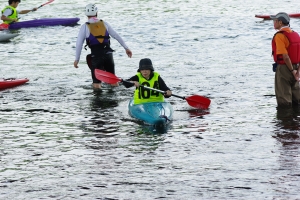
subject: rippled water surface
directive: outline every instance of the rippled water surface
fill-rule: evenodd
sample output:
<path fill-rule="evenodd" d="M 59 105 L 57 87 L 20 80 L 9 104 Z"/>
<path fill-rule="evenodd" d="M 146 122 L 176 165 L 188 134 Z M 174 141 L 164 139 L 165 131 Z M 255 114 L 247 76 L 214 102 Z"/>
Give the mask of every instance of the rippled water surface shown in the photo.
<path fill-rule="evenodd" d="M 206 1 L 198 0 L 149 0 L 105 1 L 97 2 L 100 17 L 108 22 L 123 38 L 134 54 L 130 60 L 117 41 L 112 39 L 117 76 L 127 78 L 135 74 L 140 58 L 151 57 L 155 67 L 175 94 L 185 96 L 196 94 L 206 96 L 212 100 L 209 110 L 196 110 L 189 106 L 186 101 L 175 97 L 169 99 L 174 107 L 174 120 L 164 131 L 145 126 L 129 117 L 127 104 L 134 90 L 123 87 L 111 88 L 106 85 L 102 93 L 93 93 L 90 74 L 84 58 L 90 52 L 83 49 L 78 70 L 73 67 L 76 40 L 80 25 L 85 22 L 84 9 L 87 2 L 81 1 L 54 0 L 56 1 L 32 13 L 21 15 L 21 20 L 51 17 L 80 17 L 79 24 L 74 26 L 29 28 L 11 31 L 20 35 L 8 42 L 0 42 L 1 77 L 30 78 L 29 82 L 22 86 L 0 92 L 1 135 L 0 140 L 0 199 L 278 199 L 299 199 L 300 175 L 299 138 L 300 108 L 277 110 L 274 93 L 271 51 L 271 40 L 275 32 L 271 21 L 263 21 L 253 16 L 257 14 L 275 14 L 281 11 L 292 13 L 299 9 L 299 1 L 219 0 Z M 45 2 L 23 0 L 18 9 L 34 8 Z M 291 27 L 300 32 L 300 19 L 291 19 Z M 8 3 L 0 1 L 2 8 Z"/>

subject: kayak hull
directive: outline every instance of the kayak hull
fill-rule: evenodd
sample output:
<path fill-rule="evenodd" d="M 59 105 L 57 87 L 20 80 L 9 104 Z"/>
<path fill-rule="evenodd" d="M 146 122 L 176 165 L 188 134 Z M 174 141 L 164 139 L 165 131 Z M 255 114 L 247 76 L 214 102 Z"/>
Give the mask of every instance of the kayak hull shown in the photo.
<path fill-rule="evenodd" d="M 63 25 L 61 26 L 75 25 L 81 19 L 77 18 L 44 18 L 40 19 L 37 19 L 26 21 L 17 22 L 9 25 L 8 29 L 14 29 L 29 28 L 33 27 L 52 26 L 56 26 Z"/>
<path fill-rule="evenodd" d="M 20 34 L 14 34 L 8 33 L 4 34 L 0 33 L 0 42 L 5 41 L 7 41 L 19 35 Z"/>
<path fill-rule="evenodd" d="M 143 123 L 149 125 L 164 126 L 173 120 L 173 109 L 172 105 L 168 102 L 160 102 L 146 103 L 134 105 L 133 103 L 133 99 L 132 98 L 129 102 L 128 107 L 129 115 L 134 118 L 143 121 Z"/>
<path fill-rule="evenodd" d="M 29 79 L 23 78 L 25 79 L 20 79 L 10 78 L 8 79 L 0 79 L 0 90 L 2 90 L 15 87 L 22 85 L 29 81 Z"/>
<path fill-rule="evenodd" d="M 260 18 L 262 18 L 266 20 L 270 20 L 270 15 L 264 15 L 258 14 L 256 15 L 255 16 L 255 17 Z M 292 13 L 287 15 L 289 15 L 289 17 L 294 18 L 300 18 L 300 13 Z"/>

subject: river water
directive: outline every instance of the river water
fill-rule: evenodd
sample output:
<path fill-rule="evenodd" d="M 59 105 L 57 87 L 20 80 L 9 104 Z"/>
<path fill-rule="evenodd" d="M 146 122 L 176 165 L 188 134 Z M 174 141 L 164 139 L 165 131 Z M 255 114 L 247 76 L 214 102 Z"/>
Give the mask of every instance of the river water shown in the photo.
<path fill-rule="evenodd" d="M 253 16 L 257 14 L 275 14 L 281 10 L 289 13 L 298 12 L 299 1 L 221 0 L 204 1 L 200 0 L 142 0 L 113 0 L 97 2 L 100 17 L 108 22 L 123 38 L 134 54 L 131 60 L 116 40 L 112 39 L 117 76 L 127 78 L 135 74 L 140 58 L 152 58 L 155 70 L 159 72 L 174 94 L 185 96 L 196 94 L 211 98 L 211 107 L 207 110 L 196 110 L 189 106 L 186 101 L 173 97 L 169 99 L 174 107 L 174 121 L 164 131 L 145 126 L 129 117 L 126 105 L 133 93 L 133 88 L 118 87 L 113 89 L 105 85 L 102 93 L 93 93 L 90 74 L 84 58 L 90 52 L 83 49 L 78 70 L 73 67 L 76 40 L 80 25 L 85 22 L 84 8 L 87 3 L 79 0 L 56 0 L 51 4 L 47 5 L 34 12 L 22 15 L 20 20 L 54 17 L 79 17 L 81 21 L 76 26 L 31 28 L 12 31 L 21 35 L 8 42 L 1 42 L 0 55 L 1 62 L 0 77 L 30 78 L 30 82 L 17 88 L 1 91 L 0 96 L 1 135 L 0 140 L 0 199 L 278 199 L 300 199 L 300 169 L 299 108 L 277 110 L 274 92 L 274 75 L 272 71 L 271 40 L 275 32 L 272 21 L 263 21 Z M 44 1 L 21 1 L 19 10 L 40 6 Z M 300 19 L 291 19 L 291 27 L 300 32 Z M 2 9 L 8 1 L 0 1 Z"/>

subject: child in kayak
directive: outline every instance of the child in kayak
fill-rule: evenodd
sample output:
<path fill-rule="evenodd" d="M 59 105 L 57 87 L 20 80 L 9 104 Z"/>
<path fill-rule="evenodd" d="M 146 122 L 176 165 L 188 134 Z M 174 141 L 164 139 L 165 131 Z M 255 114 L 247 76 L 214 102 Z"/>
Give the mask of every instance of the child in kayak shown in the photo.
<path fill-rule="evenodd" d="M 137 71 L 138 73 L 134 76 L 130 78 L 123 82 L 124 86 L 127 88 L 134 86 L 136 87 L 136 89 L 134 93 L 134 104 L 138 104 L 150 102 L 162 102 L 164 101 L 164 97 L 169 98 L 172 94 L 170 88 L 166 85 L 164 81 L 159 74 L 160 73 L 155 72 L 153 67 L 152 62 L 149 58 L 145 58 L 140 60 L 139 64 L 139 68 Z M 142 87 L 139 86 L 142 85 L 156 89 L 160 90 L 165 91 L 165 95 L 157 91 L 152 90 Z"/>
<path fill-rule="evenodd" d="M 20 11 L 16 10 L 16 9 L 21 1 L 22 0 L 10 0 L 8 1 L 9 5 L 5 7 L 2 11 L 1 20 L 3 20 L 3 23 L 6 24 L 10 24 L 14 22 L 17 22 L 19 18 L 18 15 L 19 14 L 25 14 L 32 11 L 36 11 L 37 9 L 38 8 L 34 8 L 31 10 L 22 10 Z"/>

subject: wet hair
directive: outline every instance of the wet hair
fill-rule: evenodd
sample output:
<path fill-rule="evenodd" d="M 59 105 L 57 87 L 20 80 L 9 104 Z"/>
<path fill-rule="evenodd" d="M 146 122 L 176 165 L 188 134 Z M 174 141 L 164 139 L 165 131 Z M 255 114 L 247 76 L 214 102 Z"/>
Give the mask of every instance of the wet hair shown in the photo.
<path fill-rule="evenodd" d="M 21 0 L 9 0 L 8 3 L 9 5 L 15 2 L 16 4 L 17 2 L 21 3 Z"/>

